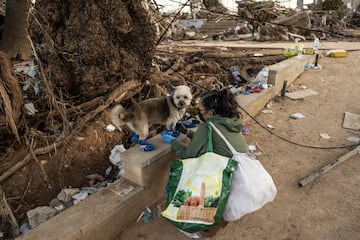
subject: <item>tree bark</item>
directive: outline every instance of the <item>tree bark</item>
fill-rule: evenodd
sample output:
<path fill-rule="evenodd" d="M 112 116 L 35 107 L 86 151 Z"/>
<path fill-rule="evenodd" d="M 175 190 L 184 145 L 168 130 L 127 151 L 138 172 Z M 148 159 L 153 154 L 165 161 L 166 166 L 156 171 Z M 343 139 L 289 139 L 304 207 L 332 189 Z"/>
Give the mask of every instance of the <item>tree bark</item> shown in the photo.
<path fill-rule="evenodd" d="M 6 8 L 5 23 L 3 35 L 0 44 L 0 49 L 6 53 L 11 59 L 24 60 L 28 60 L 32 54 L 32 50 L 29 41 L 27 37 L 28 33 L 27 31 L 28 27 L 28 18 L 30 3 L 28 0 L 12 0 L 6 2 Z"/>

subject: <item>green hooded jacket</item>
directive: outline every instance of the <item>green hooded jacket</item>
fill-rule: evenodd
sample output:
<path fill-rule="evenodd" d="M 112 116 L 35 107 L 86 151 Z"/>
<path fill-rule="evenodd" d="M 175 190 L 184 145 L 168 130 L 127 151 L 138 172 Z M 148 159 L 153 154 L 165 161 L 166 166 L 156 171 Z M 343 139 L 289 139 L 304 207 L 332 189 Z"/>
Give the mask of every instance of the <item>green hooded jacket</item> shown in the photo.
<path fill-rule="evenodd" d="M 211 121 L 221 132 L 232 145 L 238 152 L 248 152 L 248 146 L 244 137 L 242 133 L 243 124 L 241 119 L 223 117 L 216 115 L 211 117 L 204 123 L 200 123 L 196 132 L 187 135 L 191 138 L 191 142 L 187 145 L 180 141 L 175 139 L 170 142 L 172 149 L 179 158 L 182 159 L 194 157 L 197 157 L 201 155 L 206 152 L 208 140 L 208 122 Z M 228 157 L 232 157 L 232 154 L 220 136 L 213 129 L 212 133 L 213 139 L 213 151 L 218 154 Z"/>

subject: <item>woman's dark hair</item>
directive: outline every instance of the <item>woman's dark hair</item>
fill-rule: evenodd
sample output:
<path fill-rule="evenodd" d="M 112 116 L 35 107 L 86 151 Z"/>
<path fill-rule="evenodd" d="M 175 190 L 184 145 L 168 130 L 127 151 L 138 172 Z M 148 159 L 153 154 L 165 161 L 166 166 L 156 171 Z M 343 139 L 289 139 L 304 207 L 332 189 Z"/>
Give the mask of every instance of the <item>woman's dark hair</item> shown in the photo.
<path fill-rule="evenodd" d="M 240 118 L 240 113 L 238 110 L 238 104 L 235 99 L 234 95 L 227 89 L 219 91 L 213 90 L 206 93 L 201 96 L 201 102 L 203 106 L 204 106 L 206 111 L 212 110 L 215 111 L 215 114 L 225 117 L 231 117 L 229 118 L 235 117 Z"/>

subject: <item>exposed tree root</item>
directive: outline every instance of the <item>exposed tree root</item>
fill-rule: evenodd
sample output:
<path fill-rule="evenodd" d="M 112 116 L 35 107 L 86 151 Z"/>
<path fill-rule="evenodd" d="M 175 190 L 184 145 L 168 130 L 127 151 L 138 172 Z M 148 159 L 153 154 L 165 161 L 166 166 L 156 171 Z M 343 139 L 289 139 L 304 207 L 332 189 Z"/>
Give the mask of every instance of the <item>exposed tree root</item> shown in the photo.
<path fill-rule="evenodd" d="M 10 207 L 7 202 L 6 198 L 5 193 L 2 189 L 1 185 L 0 187 L 0 217 L 6 219 L 11 224 L 12 236 L 15 237 L 16 237 L 20 235 L 19 226 L 17 221 Z"/>
<path fill-rule="evenodd" d="M 17 78 L 15 74 L 12 69 L 12 65 L 10 60 L 8 56 L 4 52 L 0 52 L 0 63 L 1 67 L 0 86 L 0 94 L 2 98 L 5 111 L 6 120 L 0 120 L 0 127 L 5 123 L 10 126 L 10 128 L 16 137 L 19 142 L 20 140 L 17 128 L 21 114 L 21 109 L 23 102 L 23 97 L 21 89 Z"/>

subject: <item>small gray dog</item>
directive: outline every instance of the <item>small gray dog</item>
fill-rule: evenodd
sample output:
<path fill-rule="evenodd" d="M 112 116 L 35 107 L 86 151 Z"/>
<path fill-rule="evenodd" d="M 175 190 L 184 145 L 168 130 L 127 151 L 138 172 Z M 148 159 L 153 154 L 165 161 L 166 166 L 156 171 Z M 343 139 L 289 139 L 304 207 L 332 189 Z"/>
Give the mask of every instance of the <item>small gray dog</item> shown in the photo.
<path fill-rule="evenodd" d="M 184 116 L 186 109 L 191 103 L 193 97 L 192 95 L 192 91 L 188 86 L 180 85 L 172 88 L 171 96 L 165 96 L 157 98 L 151 98 L 135 104 L 128 109 L 126 109 L 120 104 L 116 105 L 111 109 L 110 116 L 111 121 L 114 126 L 120 128 L 126 124 L 134 132 L 139 135 L 139 139 L 146 139 L 149 134 L 149 127 L 153 124 L 158 124 L 165 125 L 168 130 L 175 126 L 178 121 Z"/>

